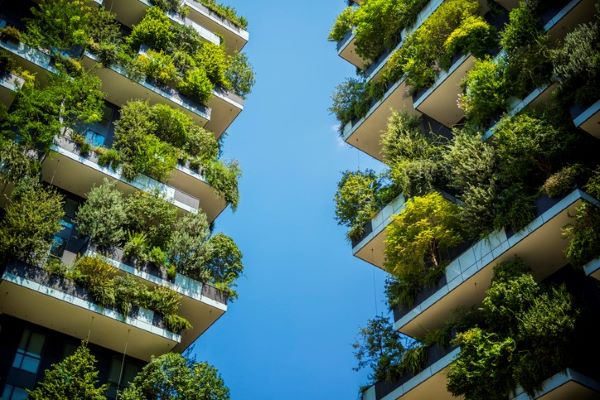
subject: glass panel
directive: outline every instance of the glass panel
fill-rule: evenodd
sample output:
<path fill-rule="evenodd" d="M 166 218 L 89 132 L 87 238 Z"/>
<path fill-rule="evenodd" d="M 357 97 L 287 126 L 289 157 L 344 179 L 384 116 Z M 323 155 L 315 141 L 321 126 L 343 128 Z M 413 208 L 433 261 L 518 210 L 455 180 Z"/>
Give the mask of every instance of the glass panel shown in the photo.
<path fill-rule="evenodd" d="M 31 332 L 27 329 L 26 328 L 23 332 L 19 345 L 19 349 L 21 349 L 25 350 L 27 346 Z"/>
<path fill-rule="evenodd" d="M 30 357 L 26 355 L 23 359 L 23 363 L 22 364 L 21 369 L 32 373 L 37 373 L 40 361 L 39 358 Z"/>
<path fill-rule="evenodd" d="M 33 333 L 31 336 L 30 342 L 27 350 L 30 353 L 41 355 L 43 345 L 45 340 L 45 336 L 41 334 L 37 333 Z"/>
<path fill-rule="evenodd" d="M 26 390 L 22 388 L 18 387 L 14 387 L 14 389 L 10 398 L 10 400 L 26 400 L 28 397 Z"/>
<path fill-rule="evenodd" d="M 121 361 L 115 358 L 111 359 L 111 363 L 109 371 L 108 381 L 111 382 L 118 383 L 121 366 Z"/>
<path fill-rule="evenodd" d="M 23 356 L 21 352 L 17 352 L 17 353 L 15 356 L 12 367 L 17 368 L 21 368 L 21 365 L 23 360 Z"/>

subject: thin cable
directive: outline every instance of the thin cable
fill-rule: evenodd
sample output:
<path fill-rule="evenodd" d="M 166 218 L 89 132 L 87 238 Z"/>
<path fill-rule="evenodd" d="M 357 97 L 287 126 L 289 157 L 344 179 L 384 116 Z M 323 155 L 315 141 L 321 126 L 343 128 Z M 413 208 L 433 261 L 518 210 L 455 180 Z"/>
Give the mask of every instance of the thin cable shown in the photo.
<path fill-rule="evenodd" d="M 93 324 L 94 320 L 95 317 L 93 315 L 91 318 L 90 325 L 88 331 L 87 339 L 86 342 L 89 343 L 92 329 Z"/>
<path fill-rule="evenodd" d="M 378 315 L 377 293 L 376 278 L 376 272 L 374 268 L 372 268 L 373 288 L 373 293 L 375 310 L 375 314 Z M 372 260 L 373 254 L 373 248 L 371 248 L 372 257 L 371 258 Z"/>
<path fill-rule="evenodd" d="M 122 362 L 120 370 L 117 388 L 117 394 L 118 396 L 120 390 L 123 373 L 124 369 L 125 359 L 128 347 L 128 342 L 130 334 L 131 329 L 128 329 L 127 338 L 127 340 L 125 344 L 125 348 L 122 357 Z"/>

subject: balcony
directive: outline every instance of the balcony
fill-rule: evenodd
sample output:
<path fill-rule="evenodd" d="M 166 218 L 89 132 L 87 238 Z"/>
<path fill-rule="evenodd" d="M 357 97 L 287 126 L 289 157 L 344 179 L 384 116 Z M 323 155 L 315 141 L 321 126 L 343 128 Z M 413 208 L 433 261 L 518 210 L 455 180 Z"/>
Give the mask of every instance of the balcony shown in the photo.
<path fill-rule="evenodd" d="M 403 211 L 407 202 L 403 195 L 400 195 L 379 212 L 370 222 L 366 224 L 362 237 L 352 242 L 353 248 L 353 255 L 375 266 L 383 269 L 385 258 L 385 244 L 387 237 L 386 227 L 393 221 L 394 216 Z"/>
<path fill-rule="evenodd" d="M 11 54 L 18 65 L 35 74 L 37 81 L 43 84 L 47 82 L 49 74 L 55 74 L 59 72 L 52 64 L 50 56 L 36 49 L 30 47 L 22 43 L 18 43 L 0 40 L 0 48 Z M 0 18 L 0 28 L 4 27 L 6 22 Z"/>
<path fill-rule="evenodd" d="M 595 278 L 595 279 L 600 281 L 600 258 L 598 258 L 593 260 L 584 266 L 584 270 L 586 275 Z"/>
<path fill-rule="evenodd" d="M 242 50 L 249 39 L 249 33 L 244 29 L 215 13 L 199 2 L 192 0 L 184 0 L 183 4 L 189 7 L 189 12 L 187 17 L 198 24 L 224 38 L 225 44 L 230 54 Z"/>
<path fill-rule="evenodd" d="M 390 51 L 383 54 L 369 66 L 365 72 L 367 77 L 367 81 L 376 80 L 380 77 L 380 73 L 384 68 L 395 51 L 402 47 L 405 39 L 422 25 L 424 21 L 428 19 L 438 8 L 445 0 L 430 0 L 427 5 L 423 8 L 417 16 L 415 22 L 412 26 L 405 28 L 401 33 L 401 39 L 397 46 Z"/>
<path fill-rule="evenodd" d="M 547 10 L 541 14 L 541 18 L 544 25 L 544 29 L 549 35 L 552 41 L 556 41 L 561 39 L 578 24 L 593 20 L 595 13 L 595 0 L 560 0 L 556 6 L 548 6 Z"/>
<path fill-rule="evenodd" d="M 538 400 L 549 400 L 568 399 L 587 400 L 600 399 L 600 384 L 597 380 L 576 371 L 570 368 L 568 368 L 563 371 L 555 375 L 543 382 L 542 389 L 536 392 L 534 398 Z M 529 400 L 532 398 L 525 393 L 519 387 L 512 400 Z"/>
<path fill-rule="evenodd" d="M 393 382 L 378 382 L 362 393 L 362 400 L 394 400 L 398 399 L 409 400 L 424 400 L 422 399 L 448 400 L 457 399 L 446 390 L 446 374 L 449 366 L 459 353 L 460 348 L 453 348 L 443 349 L 436 347 L 432 347 L 427 350 L 428 356 L 428 361 L 426 367 L 416 375 L 408 374 Z"/>
<path fill-rule="evenodd" d="M 339 56 L 353 65 L 360 69 L 364 69 L 369 63 L 369 60 L 364 59 L 356 53 L 355 39 L 355 35 L 353 31 L 349 31 L 337 44 L 337 51 Z"/>
<path fill-rule="evenodd" d="M 9 73 L 4 76 L 0 77 L 0 102 L 8 108 L 12 103 L 15 97 L 16 91 L 24 84 L 24 80 L 20 77 L 11 73 Z"/>
<path fill-rule="evenodd" d="M 413 100 L 409 93 L 409 88 L 404 77 L 388 89 L 382 98 L 373 104 L 365 116 L 359 120 L 350 122 L 344 126 L 342 134 L 344 140 L 349 144 L 381 161 L 383 159 L 381 151 L 383 150 L 380 141 L 381 135 L 387 128 L 389 118 L 395 110 L 401 110 L 413 114 L 418 114 L 413 107 Z"/>
<path fill-rule="evenodd" d="M 516 99 L 515 97 L 509 105 L 508 110 L 506 114 L 510 116 L 514 116 L 530 107 L 535 107 L 539 105 L 547 103 L 551 98 L 552 94 L 557 87 L 557 83 L 548 83 L 536 88 L 523 99 Z M 493 126 L 489 128 L 483 136 L 483 139 L 486 140 L 492 137 L 496 128 L 496 123 Z"/>
<path fill-rule="evenodd" d="M 422 301 L 418 301 L 414 308 L 395 311 L 396 329 L 409 336 L 419 337 L 441 325 L 454 310 L 461 306 L 467 307 L 480 304 L 493 276 L 493 267 L 499 263 L 509 260 L 516 256 L 520 257 L 529 265 L 536 280 L 541 280 L 553 273 L 567 263 L 564 250 L 568 242 L 562 235 L 562 229 L 570 220 L 576 209 L 584 200 L 600 207 L 599 202 L 581 190 L 577 189 L 559 201 L 543 198 L 537 202 L 538 216 L 527 226 L 519 232 L 511 232 L 505 229 L 496 232 L 476 243 L 456 258 L 447 266 L 441 287 Z"/>
<path fill-rule="evenodd" d="M 203 105 L 190 100 L 179 94 L 175 89 L 160 87 L 146 80 L 140 81 L 135 81 L 129 78 L 125 70 L 119 66 L 115 66 L 105 67 L 101 65 L 97 57 L 86 50 L 82 57 L 82 65 L 86 68 L 93 71 L 102 80 L 102 89 L 106 96 L 106 100 L 120 107 L 132 99 L 144 99 L 148 101 L 152 104 L 165 104 L 181 110 L 190 116 L 195 122 L 201 126 L 205 126 L 211 117 L 211 110 Z"/>
<path fill-rule="evenodd" d="M 9 262 L 2 276 L 0 289 L 3 294 L 3 313 L 82 339 L 88 339 L 92 343 L 121 353 L 125 351 L 130 356 L 148 361 L 152 355 L 159 355 L 171 350 L 181 342 L 181 336 L 164 329 L 160 316 L 149 310 L 139 309 L 134 311 L 128 316 L 124 316 L 116 311 L 96 305 L 87 291 L 70 281 L 48 275 L 43 269 L 17 262 Z"/>
<path fill-rule="evenodd" d="M 122 249 L 114 248 L 110 255 L 103 255 L 106 261 L 124 273 L 130 274 L 147 285 L 160 286 L 166 287 L 176 292 L 182 296 L 180 315 L 186 318 L 191 324 L 193 328 L 186 331 L 181 335 L 181 340 L 173 350 L 182 351 L 201 335 L 227 311 L 227 300 L 225 295 L 217 289 L 180 274 L 178 274 L 173 282 L 160 275 L 160 271 L 148 265 L 141 268 L 137 268 L 128 263 Z M 91 245 L 85 254 L 92 256 L 97 254 Z"/>
<path fill-rule="evenodd" d="M 150 2 L 146 0 L 94 0 L 101 5 L 103 2 L 105 7 L 115 13 L 117 21 L 128 27 L 131 27 L 141 21 L 145 15 L 147 8 L 151 6 Z M 221 45 L 221 40 L 219 36 L 189 18 L 180 16 L 171 12 L 168 17 L 175 23 L 192 27 L 203 39 L 217 45 Z"/>
<path fill-rule="evenodd" d="M 579 113 L 573 120 L 574 125 L 579 128 L 595 137 L 600 139 L 600 99 L 586 109 Z"/>
<path fill-rule="evenodd" d="M 84 156 L 80 154 L 75 144 L 64 137 L 58 137 L 53 145 L 52 150 L 44 160 L 42 166 L 42 176 L 44 180 L 63 189 L 79 196 L 84 197 L 94 185 L 100 185 L 105 178 L 115 182 L 120 191 L 130 193 L 136 190 L 151 192 L 157 190 L 170 202 L 175 205 L 180 213 L 190 212 L 195 213 L 201 208 L 205 211 L 210 223 L 218 216 L 226 206 L 225 202 L 212 187 L 196 177 L 192 177 L 197 193 L 202 195 L 202 205 L 198 198 L 148 177 L 142 175 L 131 181 L 127 180 L 120 169 L 115 170 L 107 167 L 103 167 L 98 164 L 98 157 L 93 151 Z M 179 166 L 173 176 L 187 175 L 187 173 Z M 180 182 L 183 178 L 175 181 Z"/>
<path fill-rule="evenodd" d="M 212 110 L 210 119 L 207 123 L 205 127 L 219 137 L 225 132 L 237 117 L 244 110 L 244 99 L 231 92 L 229 92 L 219 88 L 215 88 L 211 97 L 208 102 L 208 107 Z"/>

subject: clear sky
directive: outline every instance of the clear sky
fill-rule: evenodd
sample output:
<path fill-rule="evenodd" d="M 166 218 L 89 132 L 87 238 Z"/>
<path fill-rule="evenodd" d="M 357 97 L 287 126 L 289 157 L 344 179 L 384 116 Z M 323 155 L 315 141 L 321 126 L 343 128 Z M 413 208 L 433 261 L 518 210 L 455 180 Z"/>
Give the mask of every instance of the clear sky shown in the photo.
<path fill-rule="evenodd" d="M 344 144 L 335 131 L 336 119 L 327 111 L 334 86 L 354 73 L 354 67 L 337 56 L 335 44 L 327 41 L 327 34 L 336 16 L 344 8 L 345 0 L 225 0 L 249 20 L 250 42 L 246 49 L 257 73 L 257 84 L 246 104 L 245 110 L 233 125 L 225 142 L 225 157 L 238 159 L 244 172 L 240 183 L 241 201 L 237 212 L 226 211 L 217 222 L 216 230 L 232 235 L 244 253 L 245 275 L 239 282 L 239 298 L 213 327 L 194 344 L 194 353 L 199 360 L 207 360 L 218 367 L 231 391 L 233 400 L 353 400 L 358 398 L 358 387 L 366 381 L 365 375 L 351 370 L 355 363 L 351 346 L 359 329 L 366 321 L 385 309 L 383 298 L 384 273 L 353 257 L 343 228 L 335 223 L 333 198 L 341 170 L 378 166 L 373 159 Z"/>

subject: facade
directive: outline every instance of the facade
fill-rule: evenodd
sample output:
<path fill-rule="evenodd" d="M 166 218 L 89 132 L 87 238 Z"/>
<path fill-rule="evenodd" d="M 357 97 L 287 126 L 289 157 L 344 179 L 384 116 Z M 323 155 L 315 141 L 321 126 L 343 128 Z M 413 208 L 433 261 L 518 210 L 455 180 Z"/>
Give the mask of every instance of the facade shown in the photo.
<path fill-rule="evenodd" d="M 101 382 L 109 384 L 108 398 L 114 398 L 152 357 L 169 352 L 182 352 L 226 313 L 229 299 L 235 296 L 233 279 L 241 272 L 241 255 L 231 240 L 223 235 L 208 235 L 215 221 L 228 205 L 237 206 L 237 165 L 219 160 L 220 139 L 244 108 L 244 99 L 253 83 L 252 70 L 241 52 L 249 38 L 244 19 L 231 14 L 232 9 L 207 1 L 159 2 L 141 0 L 72 2 L 76 10 L 87 10 L 85 24 L 74 34 L 72 43 L 54 44 L 50 38 L 55 33 L 45 27 L 37 8 L 70 3 L 59 1 L 31 2 L 0 1 L 0 98 L 9 115 L 16 115 L 29 96 L 47 93 L 59 77 L 66 88 L 84 73 L 100 87 L 103 115 L 67 122 L 68 101 L 62 103 L 59 120 L 61 125 L 47 144 L 31 143 L 19 126 L 2 133 L 2 148 L 14 142 L 19 154 L 39 166 L 34 176 L 42 189 L 60 195 L 63 209 L 59 230 L 48 241 L 48 249 L 34 260 L 4 248 L 0 282 L 0 390 L 2 400 L 27 398 L 26 390 L 34 387 L 48 367 L 71 353 L 84 339 L 98 360 Z M 121 200 L 151 204 L 135 218 L 141 219 L 108 227 L 109 232 L 122 231 L 120 239 L 102 245 L 97 234 L 81 233 L 79 211 L 87 203 L 89 193 L 103 185 Z M 198 240 L 215 252 L 221 251 L 237 265 L 231 277 L 218 276 L 217 270 L 228 265 L 213 266 L 212 274 L 200 269 L 182 267 L 185 260 L 172 243 L 182 220 L 198 222 Z M 147 153 L 147 163 L 156 161 L 158 168 L 137 165 L 124 148 L 133 130 L 124 123 L 126 113 L 160 126 L 140 133 L 145 140 L 163 150 Z M 11 166 L 2 155 L 2 217 L 8 219 L 20 178 L 7 178 Z M 133 241 L 126 231 L 144 241 L 143 254 L 132 252 Z M 98 287 L 111 289 L 114 297 L 103 300 Z M 185 137 L 177 142 L 167 135 L 183 133 Z M 151 243 L 153 234 L 162 235 L 161 244 Z M 143 24 L 161 28 L 162 32 L 143 29 Z M 58 34 L 64 38 L 74 18 Z M 156 122 L 160 111 L 169 123 Z M 160 43 L 159 34 L 166 34 L 170 41 Z M 133 36 L 139 35 L 145 43 L 134 43 Z M 87 36 L 82 43 L 77 42 L 77 34 Z M 218 263 L 216 254 L 206 262 Z M 245 72 L 246 80 L 235 78 Z M 160 208 L 164 213 L 150 214 Z M 74 94 L 83 98 L 90 93 Z"/>
<path fill-rule="evenodd" d="M 582 62 L 577 73 L 563 75 L 564 53 L 576 58 L 575 41 L 584 47 L 581 32 L 593 32 L 583 59 L 598 56 L 598 2 L 584 0 L 539 2 L 531 1 L 364 1 L 351 4 L 338 19 L 330 35 L 341 58 L 357 67 L 358 76 L 337 87 L 332 108 L 341 124 L 340 135 L 350 145 L 386 164 L 387 172 L 380 176 L 369 170 L 345 173 L 336 195 L 338 223 L 348 226 L 353 255 L 391 274 L 387 289 L 394 330 L 402 335 L 404 347 L 419 350 L 418 366 L 405 367 L 406 349 L 383 369 L 373 371 L 370 386 L 361 392 L 362 400 L 482 398 L 547 399 L 600 399 L 600 378 L 597 361 L 598 348 L 591 341 L 584 346 L 568 344 L 569 361 L 555 363 L 545 377 L 536 376 L 534 389 L 521 387 L 519 378 L 505 378 L 511 389 L 485 391 L 501 373 L 488 365 L 482 350 L 479 361 L 487 371 L 468 369 L 469 350 L 464 326 L 451 325 L 458 309 L 489 310 L 490 288 L 498 280 L 493 272 L 506 263 L 522 259 L 536 282 L 546 288 L 565 285 L 575 298 L 586 292 L 585 309 L 598 316 L 598 283 L 595 275 L 600 247 L 592 238 L 600 228 L 597 223 L 585 232 L 574 222 L 582 208 L 595 209 L 600 204 L 590 176 L 568 182 L 558 193 L 547 190 L 564 166 L 574 162 L 598 174 L 598 158 L 588 157 L 586 151 L 598 152 L 598 67 Z M 505 139 L 513 134 L 537 136 L 515 122 L 533 118 L 549 127 L 560 126 L 562 135 L 572 135 L 577 143 L 550 156 L 543 139 L 527 150 L 514 150 L 515 158 L 510 162 L 503 159 L 519 141 Z M 522 180 L 512 204 L 525 192 L 530 193 L 530 213 L 520 206 L 517 215 L 528 215 L 519 224 L 506 218 L 500 202 L 516 180 Z M 438 237 L 426 243 L 436 250 L 418 253 L 418 223 L 455 231 L 459 237 L 442 244 L 449 237 Z M 473 209 L 468 185 L 483 190 L 496 189 L 488 203 L 482 201 L 480 210 L 495 209 L 485 218 Z M 574 226 L 595 248 L 576 261 L 571 254 L 576 244 L 568 230 Z M 539 150 L 550 168 L 542 173 L 517 161 Z M 487 152 L 495 156 L 489 182 L 483 169 L 467 169 L 481 162 Z M 451 213 L 444 220 L 461 223 L 460 228 L 440 221 L 430 205 L 433 200 Z M 432 280 L 420 280 L 404 273 L 410 267 L 430 272 L 440 268 Z M 450 327 L 449 337 L 442 343 L 431 341 L 432 334 Z M 502 167 L 525 173 L 510 173 L 512 182 L 502 183 Z M 517 355 L 510 361 L 496 360 L 502 369 L 512 371 Z M 480 379 L 476 386 L 463 376 L 465 369 Z M 479 328 L 493 332 L 491 323 L 478 321 Z M 585 86 L 596 87 L 591 95 L 582 95 Z M 480 138 L 480 144 L 464 138 L 469 134 Z M 561 116 L 561 123 L 556 122 L 548 115 Z M 455 9 L 470 10 L 458 17 Z M 535 68 L 535 78 L 524 77 Z M 471 154 L 464 147 L 479 148 Z M 432 199 L 432 193 L 440 193 L 439 199 Z M 543 53 L 535 49 L 543 42 Z"/>

